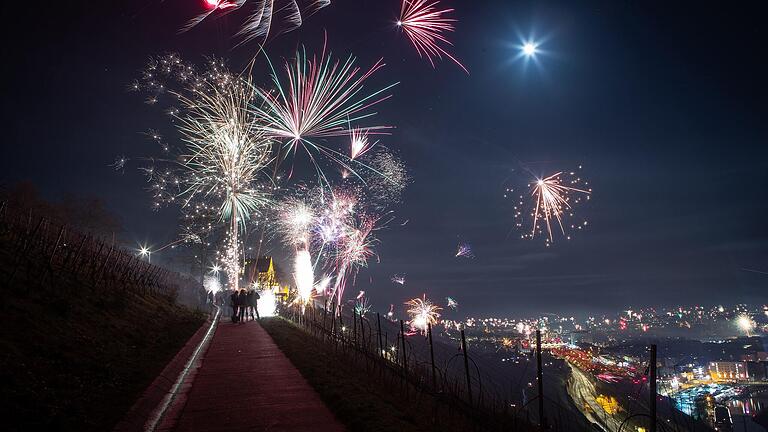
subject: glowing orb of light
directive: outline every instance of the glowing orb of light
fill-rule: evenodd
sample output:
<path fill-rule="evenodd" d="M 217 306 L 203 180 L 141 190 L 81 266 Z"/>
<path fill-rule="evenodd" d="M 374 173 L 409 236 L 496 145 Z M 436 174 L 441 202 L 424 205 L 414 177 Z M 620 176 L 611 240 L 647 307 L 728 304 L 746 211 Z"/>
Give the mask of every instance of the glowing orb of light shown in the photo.
<path fill-rule="evenodd" d="M 295 260 L 295 264 L 294 275 L 298 293 L 300 299 L 303 303 L 307 303 L 311 298 L 314 284 L 313 269 L 309 252 L 306 250 L 298 250 Z"/>
<path fill-rule="evenodd" d="M 527 42 L 523 44 L 522 50 L 524 55 L 530 57 L 535 55 L 537 51 L 537 46 L 535 43 L 531 42 Z"/>
<path fill-rule="evenodd" d="M 277 309 L 277 299 L 275 294 L 272 289 L 266 289 L 259 292 L 260 297 L 257 302 L 257 306 L 258 312 L 260 317 L 268 317 L 275 316 Z"/>

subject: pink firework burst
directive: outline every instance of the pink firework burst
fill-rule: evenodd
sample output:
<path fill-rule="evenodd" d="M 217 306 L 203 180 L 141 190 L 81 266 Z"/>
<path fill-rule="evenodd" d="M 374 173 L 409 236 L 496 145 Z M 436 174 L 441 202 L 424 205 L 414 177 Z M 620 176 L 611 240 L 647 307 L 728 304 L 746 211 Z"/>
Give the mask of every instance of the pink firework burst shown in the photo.
<path fill-rule="evenodd" d="M 435 67 L 435 59 L 449 58 L 468 74 L 468 69 L 442 46 L 450 46 L 454 45 L 446 38 L 445 33 L 455 31 L 454 23 L 458 20 L 445 16 L 455 9 L 440 9 L 438 0 L 403 0 L 401 6 L 401 13 L 397 24 L 404 32 L 416 49 L 420 57 L 426 57 L 432 66 Z"/>

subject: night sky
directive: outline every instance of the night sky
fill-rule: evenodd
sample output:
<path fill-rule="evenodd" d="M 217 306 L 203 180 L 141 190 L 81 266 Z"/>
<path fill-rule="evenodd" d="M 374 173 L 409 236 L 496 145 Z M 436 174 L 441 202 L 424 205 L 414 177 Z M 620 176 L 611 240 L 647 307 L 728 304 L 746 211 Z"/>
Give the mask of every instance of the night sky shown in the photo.
<path fill-rule="evenodd" d="M 361 272 L 356 289 L 365 289 L 379 311 L 423 293 L 442 302 L 447 295 L 458 299 L 461 308 L 447 316 L 564 312 L 576 314 L 647 305 L 706 304 L 767 301 L 768 275 L 743 269 L 768 272 L 768 230 L 765 223 L 768 194 L 768 136 L 764 15 L 747 7 L 727 8 L 723 3 L 626 1 L 443 1 L 456 9 L 455 53 L 470 70 L 469 76 L 447 60 L 432 68 L 393 25 L 399 12 L 399 0 L 336 0 L 306 21 L 300 29 L 276 38 L 265 48 L 273 61 L 291 57 L 300 44 L 319 52 L 326 30 L 331 50 L 338 55 L 353 53 L 364 67 L 383 57 L 387 66 L 370 81 L 376 87 L 399 81 L 392 99 L 377 107 L 379 122 L 398 127 L 383 142 L 400 151 L 414 179 L 397 211 L 400 222 L 379 233 L 380 262 Z M 102 197 L 122 219 L 127 243 L 164 244 L 175 237 L 176 208 L 152 212 L 144 178 L 130 163 L 122 175 L 108 165 L 118 156 L 138 157 L 159 154 L 156 146 L 141 133 L 155 127 L 171 141 L 176 137 L 166 116 L 125 89 L 139 75 L 149 56 L 176 51 L 186 60 L 201 63 L 205 54 L 223 57 L 237 70 L 255 55 L 256 44 L 231 50 L 242 14 L 204 23 L 186 35 L 175 31 L 199 11 L 203 0 L 17 3 L 5 14 L 3 102 L 4 133 L 0 180 L 6 184 L 30 179 L 52 200 L 66 193 Z M 592 200 L 577 211 L 589 220 L 589 229 L 547 248 L 542 240 L 521 240 L 514 226 L 512 202 L 504 197 L 505 188 L 526 186 L 531 176 L 579 167 L 594 189 Z M 520 38 L 538 40 L 542 51 L 534 63 L 518 59 Z M 477 258 L 466 261 L 453 257 L 457 243 L 470 242 Z M 388 281 L 395 272 L 408 277 L 404 288 Z M 267 85 L 267 75 L 255 80 Z"/>

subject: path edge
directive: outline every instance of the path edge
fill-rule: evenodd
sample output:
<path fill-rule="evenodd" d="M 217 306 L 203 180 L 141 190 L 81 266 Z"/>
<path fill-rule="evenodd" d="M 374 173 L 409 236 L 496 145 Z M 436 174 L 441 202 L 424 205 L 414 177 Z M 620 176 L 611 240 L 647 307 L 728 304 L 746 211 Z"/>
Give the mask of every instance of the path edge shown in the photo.
<path fill-rule="evenodd" d="M 143 432 L 146 425 L 155 412 L 157 408 L 171 391 L 178 378 L 183 371 L 188 361 L 205 336 L 211 324 L 212 319 L 210 316 L 190 338 L 146 389 L 124 416 L 120 422 L 113 428 L 113 432 Z"/>

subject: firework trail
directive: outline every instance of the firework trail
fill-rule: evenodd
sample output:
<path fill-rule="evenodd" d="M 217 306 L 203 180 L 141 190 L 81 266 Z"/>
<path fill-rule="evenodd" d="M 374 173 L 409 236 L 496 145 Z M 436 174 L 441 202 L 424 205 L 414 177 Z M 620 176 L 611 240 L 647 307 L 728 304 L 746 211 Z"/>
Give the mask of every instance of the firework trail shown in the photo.
<path fill-rule="evenodd" d="M 336 298 L 337 305 L 341 305 L 345 289 L 350 279 L 353 284 L 358 268 L 367 266 L 369 258 L 374 255 L 373 246 L 378 240 L 372 235 L 377 219 L 364 215 L 360 215 L 352 220 L 350 225 L 345 226 L 343 236 L 337 244 L 332 263 L 336 273 L 336 279 L 333 294 Z"/>
<path fill-rule="evenodd" d="M 393 275 L 391 278 L 392 283 L 401 284 L 399 285 L 404 285 L 406 280 L 404 275 Z"/>
<path fill-rule="evenodd" d="M 305 306 L 309 302 L 312 296 L 312 291 L 314 287 L 314 281 L 313 268 L 309 251 L 303 248 L 296 251 L 294 270 L 294 277 L 298 293 L 298 298 Z"/>
<path fill-rule="evenodd" d="M 303 20 L 322 8 L 330 5 L 330 0 L 312 0 L 302 1 L 302 6 L 295 0 L 260 0 L 249 3 L 255 5 L 235 36 L 241 38 L 239 45 L 255 40 L 259 40 L 263 43 L 271 34 L 275 36 L 295 30 L 303 24 Z M 190 20 L 180 29 L 179 33 L 187 32 L 210 17 L 219 18 L 245 6 L 247 0 L 204 0 L 206 10 Z M 274 21 L 278 21 L 282 27 L 276 32 L 272 32 Z"/>
<path fill-rule="evenodd" d="M 329 294 L 328 289 L 332 280 L 331 276 L 325 275 L 315 286 L 315 292 L 319 294 L 324 296 Z"/>
<path fill-rule="evenodd" d="M 446 297 L 447 304 L 447 308 L 448 307 L 454 310 L 458 307 L 458 302 L 454 299 L 450 297 Z"/>
<path fill-rule="evenodd" d="M 402 0 L 400 17 L 397 24 L 405 33 L 415 48 L 420 57 L 427 59 L 434 69 L 436 59 L 442 59 L 445 55 L 469 75 L 467 68 L 441 45 L 453 46 L 444 34 L 455 30 L 454 24 L 458 20 L 445 16 L 455 9 L 440 9 L 438 0 Z"/>
<path fill-rule="evenodd" d="M 470 244 L 468 243 L 462 243 L 457 246 L 457 250 L 455 256 L 456 257 L 468 258 L 471 259 L 475 257 L 475 256 L 472 249 Z"/>
<path fill-rule="evenodd" d="M 228 228 L 222 259 L 232 287 L 239 288 L 241 242 L 239 232 L 244 230 L 249 219 L 271 203 L 270 188 L 262 184 L 263 170 L 272 160 L 273 143 L 264 133 L 257 117 L 250 107 L 256 94 L 249 76 L 231 74 L 219 60 L 211 60 L 206 71 L 198 74 L 194 67 L 185 64 L 175 54 L 152 60 L 144 74 L 144 83 L 132 87 L 151 91 L 156 99 L 164 93 L 170 93 L 181 106 L 169 111 L 181 136 L 183 146 L 179 151 L 164 143 L 161 136 L 152 130 L 149 136 L 161 145 L 167 156 L 163 159 L 152 159 L 152 165 L 144 170 L 149 179 L 157 208 L 163 203 L 180 205 L 190 226 L 202 219 L 207 221 L 207 233 L 219 222 L 226 224 Z M 173 79 L 181 83 L 181 89 L 173 89 L 163 79 Z"/>
<path fill-rule="evenodd" d="M 387 319 L 388 317 L 391 321 L 394 317 L 394 306 L 395 305 L 391 304 L 388 312 L 387 313 Z"/>
<path fill-rule="evenodd" d="M 259 90 L 259 103 L 253 106 L 254 111 L 265 121 L 263 129 L 267 136 L 283 143 L 285 154 L 297 153 L 300 148 L 306 152 L 310 160 L 314 164 L 319 176 L 326 184 L 330 185 L 318 163 L 318 157 L 326 158 L 352 173 L 357 173 L 352 165 L 354 158 L 318 142 L 318 138 L 349 136 L 348 125 L 369 118 L 376 114 L 369 109 L 392 96 L 385 93 L 398 83 L 391 84 L 371 93 L 362 93 L 366 81 L 385 64 L 380 59 L 371 68 L 365 71 L 355 65 L 355 58 L 350 56 L 343 62 L 332 60 L 331 54 L 326 54 L 325 46 L 320 57 L 307 58 L 306 50 L 297 51 L 295 62 L 285 62 L 286 82 L 281 81 L 276 71 L 272 69 L 272 76 L 275 87 L 273 91 Z M 384 134 L 390 126 L 375 125 L 365 127 L 366 134 Z"/>
<path fill-rule="evenodd" d="M 410 317 L 409 325 L 413 330 L 417 330 L 426 333 L 428 325 L 434 326 L 440 316 L 440 312 L 441 308 L 433 304 L 424 295 L 420 298 L 415 298 L 405 303 L 408 308 L 407 311 Z"/>
<path fill-rule="evenodd" d="M 554 240 L 555 231 L 559 228 L 560 233 L 569 240 L 571 235 L 566 233 L 566 228 L 582 230 L 587 224 L 586 222 L 568 224 L 564 219 L 574 217 L 573 206 L 579 204 L 583 198 L 589 200 L 592 189 L 588 187 L 588 183 L 584 181 L 573 172 L 567 173 L 561 171 L 551 175 L 537 179 L 533 184 L 529 185 L 531 189 L 530 196 L 532 200 L 532 209 L 527 211 L 523 210 L 525 206 L 524 198 L 520 196 L 520 201 L 515 208 L 515 216 L 521 218 L 528 212 L 532 218 L 531 228 L 528 234 L 522 237 L 534 238 L 537 233 L 546 233 L 546 240 L 548 247 Z M 522 222 L 517 225 L 522 227 Z M 552 229 L 554 224 L 556 229 Z"/>

